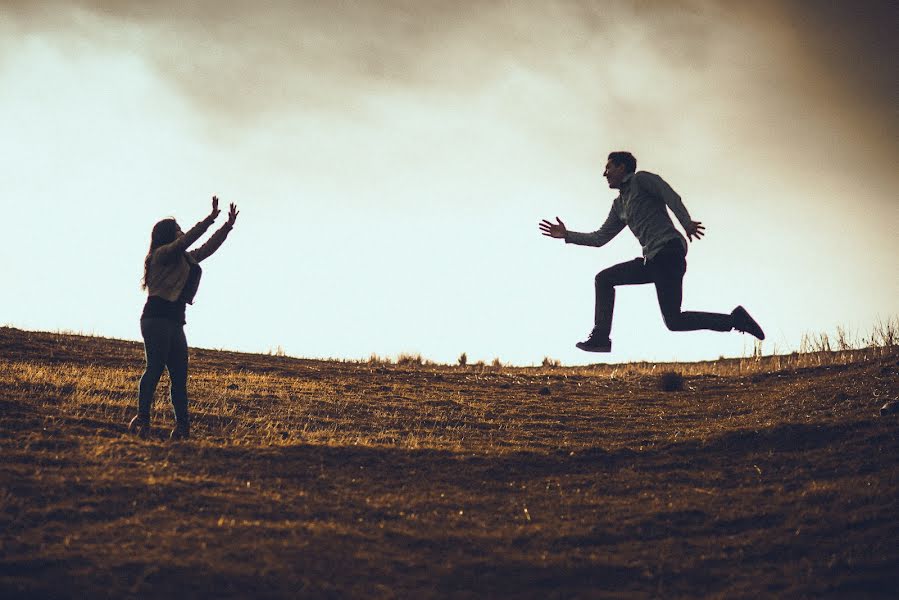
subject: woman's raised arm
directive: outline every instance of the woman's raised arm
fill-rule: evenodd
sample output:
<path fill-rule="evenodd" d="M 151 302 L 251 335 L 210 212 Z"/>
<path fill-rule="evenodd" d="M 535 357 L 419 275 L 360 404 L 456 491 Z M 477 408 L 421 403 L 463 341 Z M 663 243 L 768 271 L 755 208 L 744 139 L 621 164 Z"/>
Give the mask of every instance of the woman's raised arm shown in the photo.
<path fill-rule="evenodd" d="M 199 248 L 190 252 L 190 255 L 198 262 L 207 258 L 215 252 L 221 245 L 234 225 L 239 212 L 234 203 L 231 203 L 227 222 L 213 234 L 205 244 Z"/>
<path fill-rule="evenodd" d="M 183 252 L 200 238 L 208 229 L 220 213 L 217 196 L 212 196 L 212 208 L 210 214 L 174 241 L 158 248 L 157 251 L 160 261 L 165 262 L 171 257 Z"/>

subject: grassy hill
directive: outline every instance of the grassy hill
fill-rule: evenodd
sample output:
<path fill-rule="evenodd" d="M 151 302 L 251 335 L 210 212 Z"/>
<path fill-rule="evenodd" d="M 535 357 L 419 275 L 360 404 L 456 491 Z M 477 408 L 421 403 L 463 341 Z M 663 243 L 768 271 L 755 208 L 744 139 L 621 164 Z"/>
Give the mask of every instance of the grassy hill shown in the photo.
<path fill-rule="evenodd" d="M 570 368 L 515 368 L 322 361 L 193 349 L 190 384 L 193 440 L 173 443 L 165 439 L 172 422 L 165 377 L 158 392 L 151 440 L 127 435 L 125 424 L 135 411 L 137 382 L 143 369 L 142 345 L 131 342 L 0 328 L 0 597 L 251 597 L 468 598 L 501 597 L 894 597 L 899 585 L 899 419 L 878 414 L 882 403 L 899 395 L 899 350 L 894 346 L 847 352 L 676 365 L 616 365 Z M 661 374 L 671 370 L 684 376 L 681 391 L 661 391 Z"/>

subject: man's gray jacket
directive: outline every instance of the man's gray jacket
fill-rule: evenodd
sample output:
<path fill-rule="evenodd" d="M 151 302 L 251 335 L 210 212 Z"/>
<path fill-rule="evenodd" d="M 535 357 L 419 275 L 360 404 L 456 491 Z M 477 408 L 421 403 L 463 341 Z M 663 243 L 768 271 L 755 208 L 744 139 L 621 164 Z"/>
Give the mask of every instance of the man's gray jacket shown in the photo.
<path fill-rule="evenodd" d="M 619 196 L 614 200 L 607 219 L 600 229 L 590 233 L 566 232 L 565 243 L 600 247 L 609 242 L 627 225 L 642 245 L 644 259 L 648 261 L 673 239 L 679 239 L 687 253 L 687 241 L 675 227 L 666 209 L 670 208 L 686 231 L 692 220 L 679 195 L 658 175 L 643 170 L 624 177 Z"/>

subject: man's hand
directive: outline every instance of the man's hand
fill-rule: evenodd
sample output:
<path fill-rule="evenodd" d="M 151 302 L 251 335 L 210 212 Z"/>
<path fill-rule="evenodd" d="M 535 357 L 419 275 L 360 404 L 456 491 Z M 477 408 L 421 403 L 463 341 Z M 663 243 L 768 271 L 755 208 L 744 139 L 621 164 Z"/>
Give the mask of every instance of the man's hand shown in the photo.
<path fill-rule="evenodd" d="M 692 241 L 694 236 L 697 240 L 701 238 L 704 234 L 705 227 L 700 222 L 696 221 L 691 221 L 689 225 L 685 229 L 689 240 Z"/>
<path fill-rule="evenodd" d="M 236 220 L 238 214 L 239 214 L 234 203 L 231 203 L 227 221 L 227 224 L 229 227 L 233 227 Z"/>
<path fill-rule="evenodd" d="M 214 220 L 220 213 L 218 206 L 218 200 L 217 196 L 212 196 L 212 209 L 210 215 Z"/>
<path fill-rule="evenodd" d="M 565 238 L 567 231 L 566 226 L 557 216 L 556 218 L 557 224 L 544 219 L 539 223 L 539 227 L 543 235 L 554 238 Z"/>

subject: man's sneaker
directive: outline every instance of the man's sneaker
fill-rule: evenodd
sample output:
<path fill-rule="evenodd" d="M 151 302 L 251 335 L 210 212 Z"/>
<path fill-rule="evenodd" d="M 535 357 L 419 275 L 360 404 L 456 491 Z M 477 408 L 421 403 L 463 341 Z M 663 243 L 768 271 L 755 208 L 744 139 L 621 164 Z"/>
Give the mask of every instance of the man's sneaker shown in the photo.
<path fill-rule="evenodd" d="M 758 324 L 742 306 L 738 306 L 731 312 L 731 317 L 733 318 L 734 328 L 739 331 L 751 334 L 760 340 L 765 340 L 765 334 Z"/>
<path fill-rule="evenodd" d="M 612 344 L 610 339 L 607 337 L 604 338 L 597 336 L 594 330 L 585 341 L 576 343 L 576 347 L 582 350 L 590 352 L 611 352 L 611 348 Z"/>
<path fill-rule="evenodd" d="M 144 438 L 148 437 L 150 433 L 150 421 L 148 416 L 137 414 L 130 422 L 128 426 L 128 431 L 137 434 L 139 437 Z"/>

